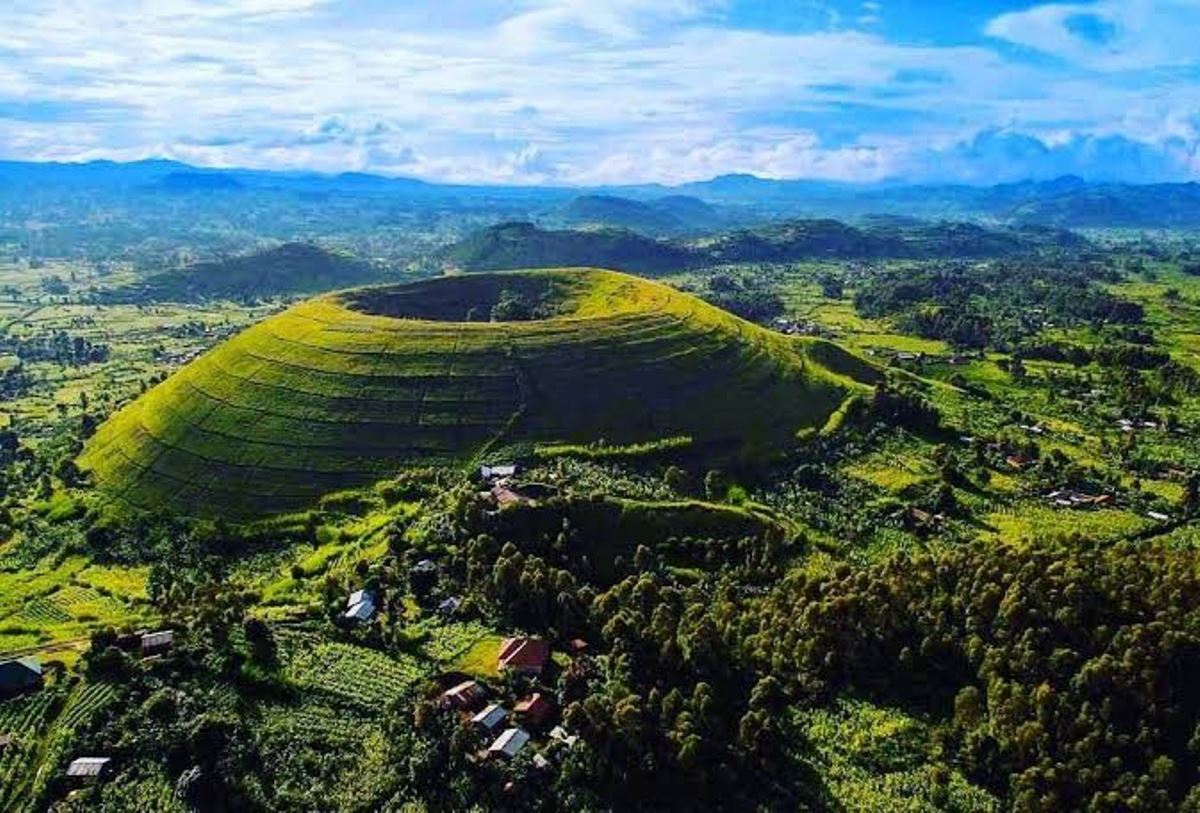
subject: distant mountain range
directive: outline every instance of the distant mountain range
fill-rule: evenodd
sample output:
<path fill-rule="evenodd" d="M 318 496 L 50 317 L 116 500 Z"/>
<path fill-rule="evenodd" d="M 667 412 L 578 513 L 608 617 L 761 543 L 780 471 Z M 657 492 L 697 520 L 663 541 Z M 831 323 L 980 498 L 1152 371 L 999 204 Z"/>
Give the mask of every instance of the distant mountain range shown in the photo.
<path fill-rule="evenodd" d="M 672 195 L 644 200 L 639 200 L 604 194 L 586 194 L 573 198 L 564 208 L 560 216 L 563 225 L 574 227 L 608 227 L 628 229 L 648 234 L 669 235 L 702 231 L 729 224 L 734 218 L 730 213 L 725 213 L 696 197 L 681 195 Z"/>
<path fill-rule="evenodd" d="M 0 206 L 18 205 L 17 197 L 36 189 L 41 201 L 86 190 L 94 204 L 106 193 L 127 196 L 182 195 L 223 200 L 227 207 L 241 195 L 259 200 L 273 196 L 374 201 L 373 206 L 416 209 L 457 208 L 483 213 L 500 209 L 507 219 L 526 219 L 548 227 L 618 227 L 655 235 L 679 234 L 783 218 L 823 218 L 856 219 L 872 215 L 899 215 L 930 219 L 969 219 L 1075 228 L 1133 227 L 1138 228 L 1200 228 L 1200 185 L 1193 183 L 1140 185 L 1088 182 L 1075 176 L 992 186 L 875 184 L 863 185 L 801 180 L 771 180 L 749 175 L 727 175 L 677 186 L 636 185 L 595 188 L 452 185 L 358 173 L 331 174 L 199 168 L 166 159 L 126 163 L 103 161 L 77 164 L 0 161 Z"/>
<path fill-rule="evenodd" d="M 1038 226 L 987 228 L 974 223 L 955 222 L 906 224 L 884 221 L 860 227 L 829 219 L 820 220 L 791 220 L 756 228 L 744 228 L 691 239 L 655 239 L 626 229 L 544 230 L 530 223 L 507 223 L 483 229 L 446 250 L 444 259 L 467 271 L 570 266 L 602 267 L 644 274 L 666 273 L 693 268 L 747 262 L 790 262 L 815 259 L 977 259 L 1030 255 L 1050 250 L 1084 250 L 1090 243 L 1073 232 Z"/>

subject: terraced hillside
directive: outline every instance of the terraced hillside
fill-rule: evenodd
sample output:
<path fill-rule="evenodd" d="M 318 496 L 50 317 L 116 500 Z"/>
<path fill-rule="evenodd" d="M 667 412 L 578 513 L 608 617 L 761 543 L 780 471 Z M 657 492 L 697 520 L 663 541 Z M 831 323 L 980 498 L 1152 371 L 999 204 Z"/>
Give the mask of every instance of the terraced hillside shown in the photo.
<path fill-rule="evenodd" d="M 407 465 L 459 465 L 534 443 L 605 441 L 624 444 L 682 435 L 729 453 L 760 453 L 788 446 L 801 428 L 819 427 L 860 384 L 849 375 L 869 376 L 871 369 L 829 344 L 774 334 L 661 284 L 614 272 L 586 269 L 453 276 L 405 286 L 357 289 L 308 300 L 245 331 L 190 364 L 104 423 L 79 460 L 107 493 L 129 504 L 203 515 L 246 516 L 305 508 L 323 494 L 376 482 Z"/>

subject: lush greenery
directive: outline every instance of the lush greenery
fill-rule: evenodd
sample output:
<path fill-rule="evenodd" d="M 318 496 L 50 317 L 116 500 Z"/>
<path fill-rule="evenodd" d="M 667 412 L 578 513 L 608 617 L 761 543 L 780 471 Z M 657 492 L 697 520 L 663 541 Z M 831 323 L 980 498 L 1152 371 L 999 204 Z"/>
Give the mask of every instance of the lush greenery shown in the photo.
<path fill-rule="evenodd" d="M 586 442 L 602 438 L 619 446 L 679 435 L 738 454 L 768 455 L 803 428 L 819 426 L 859 384 L 821 364 L 806 348 L 666 287 L 612 272 L 558 271 L 519 275 L 474 275 L 310 300 L 258 325 L 188 366 L 105 423 L 89 441 L 79 464 L 105 491 L 136 507 L 239 516 L 307 508 L 321 495 L 370 483 L 403 465 L 458 464 L 506 454 L 505 447 L 536 442 Z M 493 313 L 520 286 L 543 291 L 540 301 L 556 315 L 541 321 L 459 322 L 465 315 Z"/>
<path fill-rule="evenodd" d="M 752 224 L 763 211 L 815 192 L 741 177 L 688 187 L 717 204 L 713 213 L 645 189 L 572 205 L 573 190 L 442 190 L 400 180 L 205 173 L 148 165 L 123 195 L 130 218 L 92 217 L 74 232 L 72 217 L 115 198 L 82 196 L 36 235 L 22 226 L 0 236 L 0 657 L 39 658 L 45 685 L 0 705 L 0 810 L 507 810 L 1155 811 L 1200 809 L 1200 697 L 1190 677 L 1200 664 L 1200 244 L 1189 234 L 1062 233 L 869 218 L 856 225 L 804 220 L 625 246 L 659 281 L 600 271 L 436 275 L 444 246 L 475 225 L 535 215 L 549 225 L 661 216 Z M 533 691 L 553 700 L 547 719 L 509 718 L 532 736 L 516 759 L 486 757 L 491 740 L 438 695 L 470 676 L 509 711 Z M 1052 194 L 1076 196 L 1089 184 L 1062 182 L 919 193 L 913 210 L 955 199 L 997 213 Z M 497 668 L 502 640 L 519 634 L 543 637 L 552 653 L 541 674 L 520 676 Z M 421 279 L 288 302 L 292 292 L 360 282 L 383 267 Z M 557 232 L 550 242 L 584 254 L 629 234 Z M 93 782 L 69 780 L 65 766 L 79 756 L 110 756 L 111 772 Z M 175 629 L 170 650 L 142 658 L 135 630 Z M 219 259 L 283 240 L 292 229 L 336 251 L 296 247 Z M 376 609 L 364 622 L 344 616 L 354 590 L 370 592 Z M 7 203 L 0 223 L 28 222 L 31 203 Z M 515 475 L 483 480 L 477 466 L 512 461 Z M 136 212 L 165 198 L 179 225 Z M 213 226 L 252 210 L 272 225 Z M 170 279 L 171 297 L 121 299 Z M 69 185 L 47 168 L 43 201 Z M 652 268 L 664 247 L 688 262 Z M 199 267 L 216 287 L 181 284 Z"/>

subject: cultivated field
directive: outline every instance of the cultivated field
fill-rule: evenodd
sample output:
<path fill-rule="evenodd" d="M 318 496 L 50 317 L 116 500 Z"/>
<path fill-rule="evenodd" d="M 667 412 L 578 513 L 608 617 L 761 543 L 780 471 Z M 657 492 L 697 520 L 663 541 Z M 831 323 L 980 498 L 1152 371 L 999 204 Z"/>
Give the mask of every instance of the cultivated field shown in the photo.
<path fill-rule="evenodd" d="M 860 385 L 849 374 L 870 377 L 871 368 L 828 343 L 774 334 L 668 287 L 614 272 L 578 270 L 455 277 L 395 288 L 363 289 L 304 302 L 222 344 L 113 417 L 91 440 L 79 461 L 109 495 L 138 507 L 164 507 L 183 514 L 251 515 L 300 509 L 324 494 L 377 481 L 408 465 L 457 465 L 516 446 L 559 442 L 632 444 L 685 435 L 700 444 L 762 454 L 787 446 L 800 429 L 819 428 Z M 491 309 L 510 286 L 553 310 L 551 317 L 527 321 L 461 321 Z"/>

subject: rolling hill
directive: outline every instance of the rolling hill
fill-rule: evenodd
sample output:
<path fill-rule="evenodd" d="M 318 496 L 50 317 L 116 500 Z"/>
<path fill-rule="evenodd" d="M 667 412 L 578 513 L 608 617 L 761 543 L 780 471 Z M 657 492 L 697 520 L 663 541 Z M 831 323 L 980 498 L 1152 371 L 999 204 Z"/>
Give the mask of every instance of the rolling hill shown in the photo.
<path fill-rule="evenodd" d="M 592 266 L 644 274 L 663 273 L 695 265 L 695 257 L 688 249 L 626 230 L 609 228 L 591 231 L 544 230 L 530 223 L 503 223 L 481 230 L 449 248 L 445 259 L 467 270 L 496 271 L 536 268 Z"/>
<path fill-rule="evenodd" d="M 277 247 L 229 258 L 202 262 L 154 274 L 136 284 L 110 292 L 106 298 L 111 301 L 168 301 L 191 302 L 208 299 L 249 299 L 301 293 L 314 293 L 382 281 L 386 275 L 386 269 L 344 253 L 332 251 L 307 243 L 286 243 Z"/>
<path fill-rule="evenodd" d="M 795 339 L 764 330 L 670 287 L 611 271 L 561 270 L 448 277 L 407 285 L 356 289 L 306 301 L 243 332 L 190 364 L 109 419 L 87 443 L 79 462 L 104 492 L 130 505 L 197 515 L 244 517 L 303 509 L 326 493 L 371 484 L 409 465 L 461 466 L 546 442 L 630 444 L 683 435 L 716 453 L 764 455 L 789 448 L 799 430 L 822 426 L 846 399 L 875 370 L 827 341 Z M 537 304 L 534 313 L 498 307 L 516 299 Z M 543 317 L 526 321 L 485 321 L 492 313 Z"/>
<path fill-rule="evenodd" d="M 673 235 L 710 229 L 722 224 L 722 215 L 710 205 L 694 197 L 676 195 L 642 201 L 609 195 L 592 194 L 575 197 L 563 210 L 561 218 L 566 225 L 573 227 L 603 227 L 625 229 L 651 235 Z"/>
<path fill-rule="evenodd" d="M 1015 228 L 988 228 L 965 222 L 914 223 L 909 225 L 876 222 L 859 227 L 833 220 L 797 219 L 758 227 L 738 229 L 690 239 L 655 239 L 620 228 L 591 231 L 544 230 L 528 223 L 508 223 L 485 228 L 447 250 L 445 257 L 468 272 L 566 266 L 599 266 L 644 274 L 665 274 L 693 268 L 745 262 L 792 262 L 813 259 L 979 259 L 1027 255 L 1049 250 L 1086 248 L 1089 241 L 1071 232 L 1034 226 Z"/>

